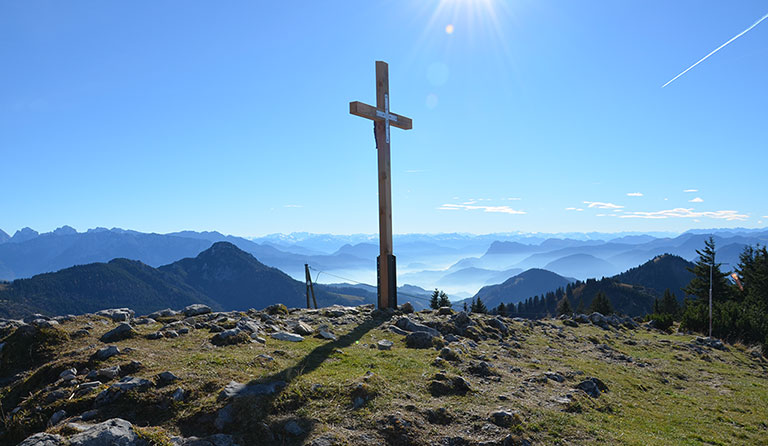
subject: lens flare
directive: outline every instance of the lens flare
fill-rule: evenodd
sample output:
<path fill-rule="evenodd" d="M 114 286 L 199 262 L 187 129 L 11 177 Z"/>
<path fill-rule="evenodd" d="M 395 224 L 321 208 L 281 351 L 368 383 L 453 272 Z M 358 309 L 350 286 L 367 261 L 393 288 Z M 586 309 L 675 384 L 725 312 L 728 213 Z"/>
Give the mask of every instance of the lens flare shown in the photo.
<path fill-rule="evenodd" d="M 446 35 L 447 34 L 453 34 L 454 30 L 454 25 L 450 24 L 448 24 L 445 28 Z"/>

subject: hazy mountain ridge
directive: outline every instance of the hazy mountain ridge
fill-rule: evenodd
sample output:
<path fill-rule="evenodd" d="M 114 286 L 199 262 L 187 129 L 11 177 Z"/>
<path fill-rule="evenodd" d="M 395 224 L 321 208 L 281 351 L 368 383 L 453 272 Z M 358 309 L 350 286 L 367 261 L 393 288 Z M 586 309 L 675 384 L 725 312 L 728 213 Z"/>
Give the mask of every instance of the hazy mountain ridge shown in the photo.
<path fill-rule="evenodd" d="M 140 313 L 147 313 L 168 307 L 179 308 L 194 303 L 204 303 L 215 309 L 254 308 L 260 309 L 277 302 L 293 307 L 306 306 L 305 285 L 277 269 L 266 266 L 247 253 L 228 242 L 217 242 L 194 258 L 186 258 L 165 266 L 154 268 L 139 261 L 124 259 L 114 259 L 107 263 L 94 263 L 67 268 L 57 272 L 37 275 L 29 279 L 18 279 L 0 288 L 0 317 L 20 317 L 36 312 L 52 315 L 63 314 L 80 314 L 113 307 L 129 307 Z M 375 300 L 366 295 L 350 298 L 334 292 L 320 285 L 315 288 L 318 305 L 325 306 L 333 304 L 370 303 Z"/>

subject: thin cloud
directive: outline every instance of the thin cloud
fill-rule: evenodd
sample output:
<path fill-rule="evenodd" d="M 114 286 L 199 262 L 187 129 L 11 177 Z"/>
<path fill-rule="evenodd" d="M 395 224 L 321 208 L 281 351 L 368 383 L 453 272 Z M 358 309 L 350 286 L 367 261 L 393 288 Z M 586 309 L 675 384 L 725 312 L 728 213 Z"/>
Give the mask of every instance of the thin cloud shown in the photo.
<path fill-rule="evenodd" d="M 731 210 L 707 211 L 696 212 L 691 208 L 676 208 L 674 209 L 664 210 L 652 212 L 627 212 L 619 217 L 624 218 L 664 219 L 671 218 L 704 218 L 721 219 L 729 221 L 740 221 L 747 220 L 750 216 L 743 214 L 739 214 L 738 211 Z"/>
<path fill-rule="evenodd" d="M 303 208 L 303 205 L 289 204 L 287 204 L 282 206 L 285 208 Z"/>
<path fill-rule="evenodd" d="M 704 201 L 702 198 L 698 197 L 689 200 L 689 202 L 696 203 L 700 203 Z"/>
<path fill-rule="evenodd" d="M 494 213 L 504 213 L 508 214 L 519 215 L 526 214 L 526 212 L 514 209 L 508 206 L 484 206 L 478 205 L 456 204 L 444 204 L 437 209 L 442 210 L 481 210 L 485 212 Z"/>
<path fill-rule="evenodd" d="M 519 197 L 511 197 L 509 198 L 505 198 L 502 200 L 511 201 L 520 201 L 523 199 Z"/>
<path fill-rule="evenodd" d="M 700 191 L 697 189 L 687 189 L 682 192 L 686 193 L 694 193 Z"/>
<path fill-rule="evenodd" d="M 692 65 L 663 85 L 661 88 L 665 87 L 705 60 L 729 44 L 738 38 L 745 34 L 751 30 L 767 18 L 768 18 L 768 14 L 766 14 L 749 27 L 726 42 L 714 50 Z"/>
<path fill-rule="evenodd" d="M 565 208 L 565 210 L 572 211 L 584 211 L 584 209 L 583 208 L 567 207 L 569 208 Z"/>
<path fill-rule="evenodd" d="M 598 202 L 584 201 L 583 203 L 588 205 L 588 208 L 607 209 L 619 209 L 624 208 L 624 206 L 613 204 L 614 203 Z"/>
<path fill-rule="evenodd" d="M 635 197 L 641 197 L 645 194 L 638 192 L 631 192 L 633 193 L 629 193 L 625 194 L 628 196 Z"/>

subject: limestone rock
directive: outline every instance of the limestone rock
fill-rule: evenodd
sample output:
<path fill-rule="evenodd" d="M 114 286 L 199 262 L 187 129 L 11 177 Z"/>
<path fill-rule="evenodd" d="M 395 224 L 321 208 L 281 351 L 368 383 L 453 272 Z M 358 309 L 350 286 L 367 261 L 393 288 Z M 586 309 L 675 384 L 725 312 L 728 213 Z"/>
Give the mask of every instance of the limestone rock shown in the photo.
<path fill-rule="evenodd" d="M 108 346 L 98 350 L 95 354 L 95 358 L 101 360 L 105 360 L 113 356 L 120 354 L 120 349 L 116 346 Z"/>
<path fill-rule="evenodd" d="M 287 385 L 284 381 L 275 381 L 270 383 L 256 384 L 248 384 L 248 385 L 232 381 L 221 391 L 218 398 L 219 400 L 234 399 L 245 396 L 271 395 L 276 393 L 282 389 Z"/>
<path fill-rule="evenodd" d="M 42 432 L 33 435 L 29 437 L 19 444 L 18 446 L 63 446 L 63 438 L 59 435 Z"/>
<path fill-rule="evenodd" d="M 517 411 L 512 412 L 503 410 L 499 410 L 490 414 L 490 421 L 494 424 L 501 427 L 510 427 L 517 424 L 519 424 L 523 421 Z"/>
<path fill-rule="evenodd" d="M 131 325 L 127 323 L 121 323 L 115 328 L 109 331 L 103 335 L 100 339 L 103 342 L 108 343 L 115 342 L 131 338 L 137 335 L 137 332 L 133 329 Z"/>
<path fill-rule="evenodd" d="M 403 317 L 399 319 L 394 325 L 401 329 L 410 332 L 425 332 L 430 334 L 433 336 L 438 336 L 439 332 L 433 328 L 429 327 L 425 325 L 419 324 L 412 321 L 407 317 Z"/>
<path fill-rule="evenodd" d="M 107 309 L 98 311 L 94 314 L 101 316 L 107 317 L 117 322 L 127 321 L 133 318 L 135 312 L 128 308 L 115 308 L 113 309 Z"/>
<path fill-rule="evenodd" d="M 596 398 L 600 396 L 602 392 L 607 392 L 608 388 L 602 381 L 597 378 L 592 377 L 584 380 L 576 386 L 576 388 L 582 390 L 586 393 L 591 397 Z"/>
<path fill-rule="evenodd" d="M 377 343 L 377 348 L 380 350 L 391 350 L 392 347 L 394 343 L 391 341 L 385 339 L 383 340 L 379 340 Z"/>
<path fill-rule="evenodd" d="M 297 334 L 280 331 L 281 332 L 271 333 L 271 337 L 278 340 L 293 342 L 300 342 L 304 340 L 302 336 Z"/>
<path fill-rule="evenodd" d="M 417 331 L 411 333 L 407 335 L 405 339 L 407 347 L 412 348 L 417 348 L 421 349 L 430 348 L 433 346 L 433 339 L 436 337 L 432 334 L 427 332 L 421 331 Z"/>
<path fill-rule="evenodd" d="M 126 446 L 148 446 L 147 442 L 138 436 L 130 422 L 119 418 L 114 418 L 89 427 L 84 431 L 69 438 L 69 445 L 74 446 L 99 446 L 103 445 Z"/>
<path fill-rule="evenodd" d="M 182 311 L 185 316 L 188 317 L 206 314 L 211 313 L 212 309 L 208 306 L 203 304 L 191 304 L 183 309 Z"/>

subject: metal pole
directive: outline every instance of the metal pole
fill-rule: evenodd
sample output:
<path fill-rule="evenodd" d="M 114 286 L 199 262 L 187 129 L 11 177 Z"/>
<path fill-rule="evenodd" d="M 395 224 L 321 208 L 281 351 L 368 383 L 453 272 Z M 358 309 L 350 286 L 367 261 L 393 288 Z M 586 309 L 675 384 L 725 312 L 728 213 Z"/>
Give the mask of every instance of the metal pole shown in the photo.
<path fill-rule="evenodd" d="M 710 276 L 709 299 L 709 337 L 712 338 L 712 304 L 713 282 L 713 274 L 714 256 L 710 265 Z"/>

